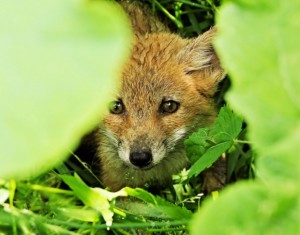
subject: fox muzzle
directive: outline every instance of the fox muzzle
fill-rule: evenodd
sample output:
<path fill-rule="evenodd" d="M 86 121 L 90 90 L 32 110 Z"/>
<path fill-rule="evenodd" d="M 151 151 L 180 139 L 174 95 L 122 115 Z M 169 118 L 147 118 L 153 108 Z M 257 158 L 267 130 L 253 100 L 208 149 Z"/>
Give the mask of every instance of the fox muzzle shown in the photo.
<path fill-rule="evenodd" d="M 152 153 L 149 151 L 143 151 L 139 152 L 131 152 L 129 157 L 130 163 L 134 165 L 136 167 L 141 168 L 139 169 L 144 169 L 148 168 L 152 166 L 153 158 Z"/>

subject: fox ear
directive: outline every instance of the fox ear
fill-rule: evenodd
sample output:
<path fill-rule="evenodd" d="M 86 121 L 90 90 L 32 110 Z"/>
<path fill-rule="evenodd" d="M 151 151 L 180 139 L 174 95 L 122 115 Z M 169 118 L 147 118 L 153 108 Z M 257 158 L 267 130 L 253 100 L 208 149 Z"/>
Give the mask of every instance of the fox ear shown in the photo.
<path fill-rule="evenodd" d="M 179 63 L 184 65 L 186 73 L 193 77 L 196 86 L 200 93 L 205 94 L 203 95 L 213 96 L 217 89 L 218 83 L 224 78 L 226 74 L 220 63 L 219 59 L 213 47 L 212 42 L 215 35 L 217 31 L 216 28 L 212 28 L 203 34 L 194 39 L 191 39 L 186 45 L 179 53 L 178 57 Z"/>

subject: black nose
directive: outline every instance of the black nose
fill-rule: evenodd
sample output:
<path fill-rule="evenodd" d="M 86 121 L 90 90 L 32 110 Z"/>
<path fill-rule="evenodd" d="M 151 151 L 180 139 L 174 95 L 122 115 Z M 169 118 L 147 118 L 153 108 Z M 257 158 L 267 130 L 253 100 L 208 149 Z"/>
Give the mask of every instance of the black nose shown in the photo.
<path fill-rule="evenodd" d="M 144 168 L 148 166 L 152 163 L 152 156 L 151 152 L 147 151 L 143 152 L 134 152 L 130 153 L 130 158 L 129 158 L 131 163 L 135 166 L 139 167 L 140 168 Z"/>

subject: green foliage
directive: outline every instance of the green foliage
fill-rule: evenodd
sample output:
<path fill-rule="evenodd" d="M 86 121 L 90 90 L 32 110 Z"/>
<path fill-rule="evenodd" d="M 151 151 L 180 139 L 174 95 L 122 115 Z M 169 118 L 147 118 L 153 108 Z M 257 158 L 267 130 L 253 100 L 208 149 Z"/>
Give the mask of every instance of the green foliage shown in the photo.
<path fill-rule="evenodd" d="M 73 191 L 75 196 L 79 198 L 85 205 L 92 208 L 101 213 L 108 226 L 111 226 L 114 213 L 121 210 L 114 208 L 115 199 L 119 197 L 125 197 L 130 196 L 144 201 L 143 205 L 139 201 L 128 202 L 124 203 L 127 207 L 130 203 L 131 210 L 135 213 L 137 212 L 136 208 L 142 205 L 145 210 L 143 214 L 147 217 L 151 217 L 167 219 L 188 219 L 192 216 L 191 212 L 183 208 L 177 206 L 157 196 L 155 196 L 148 192 L 140 188 L 134 189 L 127 187 L 117 192 L 113 193 L 100 188 L 91 188 L 86 185 L 77 175 L 73 176 L 67 175 L 59 175 L 63 180 Z M 126 213 L 120 213 L 121 215 L 126 216 Z M 149 210 L 148 205 L 151 209 Z"/>
<path fill-rule="evenodd" d="M 131 196 L 139 199 L 142 200 L 152 206 L 153 206 L 153 210 L 151 210 L 155 213 L 155 217 L 174 220 L 184 219 L 186 220 L 191 218 L 192 212 L 184 208 L 182 208 L 171 203 L 158 196 L 154 197 L 153 195 L 146 191 L 142 189 L 136 188 L 138 189 L 125 188 L 125 191 Z M 149 210 L 146 210 L 145 213 L 148 217 L 153 217 L 151 216 L 153 215 L 149 214 Z"/>
<path fill-rule="evenodd" d="M 30 176 L 38 174 L 49 169 L 69 155 L 70 150 L 78 144 L 80 137 L 98 123 L 107 103 L 111 97 L 113 89 L 117 86 L 117 77 L 120 65 L 124 60 L 128 49 L 130 34 L 127 19 L 124 14 L 106 2 L 96 2 L 48 0 L 41 2 L 33 0 L 26 0 L 19 2 L 5 0 L 0 2 L 0 30 L 1 36 L 0 47 L 1 51 L 0 88 L 1 97 L 0 136 L 1 147 L 0 154 L 0 177 L 5 178 Z"/>
<path fill-rule="evenodd" d="M 190 177 L 197 175 L 207 168 L 211 166 L 219 157 L 233 145 L 235 140 L 242 129 L 242 119 L 235 115 L 227 107 L 223 107 L 220 112 L 213 127 L 209 128 L 202 128 L 197 132 L 193 133 L 185 142 L 186 150 L 188 157 L 193 161 L 197 160 L 192 166 L 189 171 L 188 177 Z"/>
<path fill-rule="evenodd" d="M 257 166 L 258 178 L 251 182 L 243 182 L 227 188 L 217 202 L 208 202 L 196 215 L 191 225 L 191 234 L 258 234 L 300 234 L 299 222 L 300 218 L 300 193 L 299 189 L 300 178 L 299 143 L 300 97 L 299 99 L 300 85 L 299 80 L 300 72 L 298 64 L 300 52 L 298 31 L 300 19 L 299 15 L 300 5 L 299 1 L 295 0 L 287 2 L 283 1 L 253 1 L 241 0 L 239 1 L 226 1 L 222 9 L 218 20 L 220 32 L 216 45 L 224 64 L 232 78 L 232 88 L 227 97 L 230 104 L 244 116 L 249 126 L 249 137 L 257 153 Z"/>
<path fill-rule="evenodd" d="M 100 188 L 89 188 L 76 174 L 75 177 L 74 177 L 67 175 L 62 175 L 60 176 L 67 185 L 71 188 L 74 193 L 74 195 L 80 199 L 85 205 L 92 208 L 101 213 L 101 214 L 106 222 L 107 226 L 111 226 L 112 222 L 113 212 L 110 208 L 110 203 L 108 202 L 119 196 L 127 196 L 126 192 L 124 191 L 120 191 L 116 193 L 112 193 Z M 98 221 L 97 217 L 96 220 L 92 221 L 93 222 L 98 222 Z"/>
<path fill-rule="evenodd" d="M 246 129 L 242 129 L 242 121 L 227 108 L 222 109 L 213 127 L 200 129 L 186 141 L 186 150 L 193 164 L 191 168 L 174 177 L 174 188 L 156 196 L 142 189 L 125 188 L 114 194 L 100 188 L 90 188 L 81 179 L 99 182 L 92 173 L 82 178 L 72 172 L 72 166 L 63 165 L 32 180 L 0 180 L 0 234 L 106 234 L 108 228 L 115 234 L 186 234 L 188 222 L 192 234 L 300 234 L 300 197 L 300 163 L 297 158 L 300 135 L 299 115 L 300 103 L 299 59 L 300 52 L 298 30 L 300 26 L 299 14 L 300 4 L 296 1 L 252 1 L 244 0 L 234 1 L 226 0 L 218 20 L 220 35 L 215 43 L 221 58 L 232 79 L 232 88 L 227 97 L 231 107 L 244 117 L 248 125 L 247 129 L 251 143 L 244 141 Z M 125 17 L 110 5 L 102 1 L 43 1 L 43 5 L 36 1 L 28 0 L 17 3 L 5 0 L 0 3 L 0 15 L 5 19 L 0 22 L 1 39 L 0 44 L 1 51 L 0 90 L 2 97 L 0 123 L 1 130 L 0 177 L 7 178 L 40 172 L 61 161 L 76 144 L 81 136 L 98 122 L 117 82 L 116 78 L 127 51 L 129 34 Z M 205 1 L 165 1 L 149 0 L 155 12 L 161 12 L 181 34 L 191 36 L 203 31 L 212 24 L 219 0 Z M 209 198 L 202 203 L 201 185 L 195 176 L 208 167 L 225 151 L 228 159 L 228 181 L 234 181 L 240 178 L 254 178 L 254 156 L 252 147 L 257 154 L 257 179 L 237 183 L 224 189 L 218 197 Z"/>
<path fill-rule="evenodd" d="M 196 36 L 205 31 L 214 24 L 214 18 L 217 8 L 220 4 L 219 0 L 196 1 L 182 0 L 169 0 L 165 1 L 153 0 L 147 0 L 151 5 L 154 12 L 161 13 L 167 20 L 171 22 L 170 27 L 177 31 L 182 35 L 187 36 Z"/>
<path fill-rule="evenodd" d="M 125 188 L 115 193 L 112 193 L 100 188 L 89 188 L 77 175 L 73 176 L 69 173 L 64 175 L 58 175 L 51 173 L 35 180 L 25 182 L 1 181 L 0 200 L 0 231 L 9 234 L 27 234 L 29 231 L 38 234 L 83 234 L 104 233 L 108 229 L 118 233 L 123 234 L 125 230 L 129 233 L 138 228 L 142 231 L 150 232 L 159 231 L 161 232 L 166 231 L 186 230 L 186 225 L 192 215 L 190 211 L 175 205 L 142 189 Z M 58 189 L 61 182 L 61 178 L 72 190 Z"/>
<path fill-rule="evenodd" d="M 242 182 L 237 185 L 225 189 L 216 201 L 208 200 L 195 216 L 191 224 L 191 234 L 231 234 L 299 234 L 299 199 L 294 195 L 299 191 L 294 187 L 287 186 L 284 191 L 280 188 L 275 188 L 253 182 Z"/>

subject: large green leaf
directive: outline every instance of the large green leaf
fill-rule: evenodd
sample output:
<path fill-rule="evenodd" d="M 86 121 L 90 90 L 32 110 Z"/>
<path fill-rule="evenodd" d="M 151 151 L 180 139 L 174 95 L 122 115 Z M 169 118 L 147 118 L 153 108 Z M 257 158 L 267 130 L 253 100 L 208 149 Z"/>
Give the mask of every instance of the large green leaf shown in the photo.
<path fill-rule="evenodd" d="M 298 78 L 300 74 L 298 62 L 300 58 L 300 49 L 299 44 L 300 36 L 297 32 L 300 26 L 300 2 L 295 0 L 290 2 L 276 1 L 254 2 L 250 4 L 245 1 L 240 1 L 236 4 L 228 2 L 223 8 L 219 22 L 220 26 L 220 36 L 216 43 L 224 63 L 232 77 L 233 88 L 227 97 L 231 105 L 244 115 L 249 124 L 249 135 L 257 151 L 263 156 L 273 155 L 267 162 L 263 158 L 259 159 L 258 166 L 262 165 L 259 172 L 261 176 L 276 180 L 281 177 L 285 178 L 293 178 L 295 174 L 288 175 L 285 167 L 274 169 L 273 174 L 270 167 L 277 165 L 293 164 L 293 168 L 297 168 L 297 176 L 300 181 L 300 162 L 294 154 L 299 150 L 298 144 L 300 137 L 300 82 Z"/>
<path fill-rule="evenodd" d="M 251 4 L 251 7 L 243 4 L 227 4 L 224 8 L 221 15 L 220 26 L 222 30 L 217 44 L 224 62 L 233 78 L 233 88 L 228 97 L 229 102 L 245 116 L 250 126 L 249 133 L 256 150 L 261 156 L 258 160 L 258 174 L 268 181 L 288 180 L 300 182 L 300 163 L 298 159 L 300 132 L 300 95 L 300 84 L 299 80 L 300 70 L 297 62 L 300 58 L 300 47 L 298 42 L 300 37 L 297 31 L 300 25 L 300 18 L 299 14 L 300 6 L 300 1 L 291 1 L 287 2 L 277 1 L 276 5 L 270 2 Z M 256 28 L 254 32 L 249 31 L 249 25 Z M 224 24 L 235 25 L 230 29 Z"/>
<path fill-rule="evenodd" d="M 276 234 L 300 234 L 299 222 L 300 214 L 300 204 L 298 199 L 294 196 L 298 189 L 295 187 L 286 187 L 285 192 L 273 185 L 274 188 L 269 188 L 262 184 L 243 182 L 223 192 L 217 201 L 207 201 L 193 219 L 191 230 L 191 234 L 229 234 L 227 235 L 238 234 L 248 235 L 259 234 L 269 235 Z"/>
<path fill-rule="evenodd" d="M 219 25 L 219 36 L 216 41 L 216 46 L 223 63 L 232 78 L 232 88 L 227 97 L 231 106 L 244 116 L 248 124 L 249 137 L 257 154 L 257 167 L 258 179 L 229 187 L 219 198 L 216 202 L 210 201 L 198 212 L 191 225 L 192 234 L 254 234 L 300 234 L 300 221 L 300 163 L 299 159 L 300 119 L 300 69 L 298 64 L 300 60 L 300 36 L 298 32 L 300 27 L 300 4 L 299 0 L 283 1 L 251 1 L 247 0 L 231 1 L 227 0 L 222 8 L 218 19 Z"/>
<path fill-rule="evenodd" d="M 118 76 L 129 47 L 130 34 L 127 20 L 124 14 L 114 6 L 105 1 L 55 0 L 36 1 L 32 0 L 15 1 L 3 0 L 0 4 L 0 65 L 0 92 L 1 96 L 0 135 L 0 177 L 8 178 L 35 175 L 63 160 L 78 143 L 81 136 L 93 127 L 100 119 L 106 107 L 106 103 L 112 98 L 113 92 L 117 85 Z"/>

